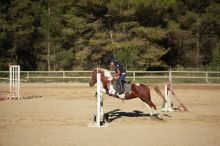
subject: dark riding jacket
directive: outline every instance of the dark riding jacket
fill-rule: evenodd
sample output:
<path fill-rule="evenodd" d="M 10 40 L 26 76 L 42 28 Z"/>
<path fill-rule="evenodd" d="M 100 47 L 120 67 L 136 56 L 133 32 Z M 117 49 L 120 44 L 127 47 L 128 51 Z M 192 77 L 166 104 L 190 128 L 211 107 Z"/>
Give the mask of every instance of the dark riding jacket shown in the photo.
<path fill-rule="evenodd" d="M 126 76 L 126 72 L 123 68 L 123 66 L 119 63 L 115 63 L 115 68 L 114 68 L 117 74 L 118 70 L 120 71 L 119 77 L 120 76 L 118 80 L 118 82 L 122 87 L 122 81 L 124 81 Z"/>
<path fill-rule="evenodd" d="M 117 73 L 119 69 L 120 73 L 119 75 L 121 76 L 122 73 L 126 73 L 126 72 L 123 68 L 123 66 L 119 63 L 115 63 L 115 68 L 114 68 Z"/>

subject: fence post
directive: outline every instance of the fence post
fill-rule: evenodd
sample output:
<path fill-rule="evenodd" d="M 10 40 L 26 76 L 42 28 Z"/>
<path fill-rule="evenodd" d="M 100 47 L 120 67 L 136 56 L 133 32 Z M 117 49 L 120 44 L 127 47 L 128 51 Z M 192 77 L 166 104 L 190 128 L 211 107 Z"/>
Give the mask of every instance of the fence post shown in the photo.
<path fill-rule="evenodd" d="M 27 74 L 26 78 L 29 79 L 29 72 L 27 72 Z"/>
<path fill-rule="evenodd" d="M 135 83 L 135 71 L 133 71 L 133 80 Z"/>
<path fill-rule="evenodd" d="M 208 72 L 206 72 L 206 83 L 208 83 Z"/>
<path fill-rule="evenodd" d="M 172 84 L 172 71 L 170 67 L 169 74 L 169 83 Z"/>
<path fill-rule="evenodd" d="M 169 96 L 170 100 L 169 98 L 170 102 L 170 105 L 169 105 L 171 109 L 171 101 L 173 88 L 172 85 L 172 71 L 170 66 L 169 75 L 169 80 L 170 88 L 169 92 L 171 93 Z"/>
<path fill-rule="evenodd" d="M 65 71 L 63 71 L 63 78 L 65 78 Z"/>

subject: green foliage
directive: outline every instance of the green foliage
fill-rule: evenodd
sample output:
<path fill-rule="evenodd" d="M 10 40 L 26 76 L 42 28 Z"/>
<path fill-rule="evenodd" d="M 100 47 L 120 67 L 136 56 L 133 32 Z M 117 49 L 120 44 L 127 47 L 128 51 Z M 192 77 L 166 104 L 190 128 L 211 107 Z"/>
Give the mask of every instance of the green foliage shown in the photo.
<path fill-rule="evenodd" d="M 209 70 L 216 71 L 220 71 L 220 45 L 219 44 L 213 49 L 212 53 L 212 57 L 213 55 L 212 60 L 209 65 Z"/>
<path fill-rule="evenodd" d="M 2 0 L 0 3 L 0 70 L 7 70 L 7 64 L 12 63 L 21 65 L 23 70 L 61 70 L 82 69 L 89 70 L 99 66 L 108 68 L 110 59 L 115 55 L 121 61 L 128 70 L 166 70 L 171 66 L 175 68 L 176 66 L 198 68 L 206 66 L 213 67 L 220 56 L 216 56 L 219 47 L 220 37 L 220 3 L 216 0 L 119 0 L 54 0 L 40 0 L 36 1 L 30 0 Z"/>
<path fill-rule="evenodd" d="M 120 49 L 116 51 L 115 56 L 116 57 L 120 60 L 123 65 L 124 63 L 125 68 L 128 69 L 133 70 L 137 69 L 136 66 L 136 62 L 138 59 L 139 49 L 137 46 L 127 46 L 129 47 L 125 47 Z"/>

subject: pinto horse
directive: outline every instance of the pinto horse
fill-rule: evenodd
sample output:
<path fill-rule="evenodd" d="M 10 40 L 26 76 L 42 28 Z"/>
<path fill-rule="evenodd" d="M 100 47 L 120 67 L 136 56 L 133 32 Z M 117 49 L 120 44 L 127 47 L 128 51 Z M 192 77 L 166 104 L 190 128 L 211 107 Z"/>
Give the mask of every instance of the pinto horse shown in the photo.
<path fill-rule="evenodd" d="M 114 94 L 115 92 L 115 90 L 112 85 L 115 80 L 111 75 L 111 74 L 108 70 L 100 68 L 95 68 L 92 72 L 91 78 L 89 83 L 90 87 L 93 87 L 97 82 L 97 73 L 100 73 L 101 75 L 102 89 L 103 87 L 102 92 L 103 92 L 111 96 L 125 100 L 137 98 L 140 98 L 144 103 L 150 112 L 150 117 L 155 116 L 158 118 L 160 118 L 157 110 L 155 105 L 152 101 L 151 98 L 150 91 L 149 87 L 143 84 L 135 83 L 136 84 L 131 84 L 130 92 L 127 92 L 123 94 L 119 95 Z M 157 93 L 162 97 L 165 102 L 166 102 L 165 98 L 158 93 L 158 88 L 159 90 L 158 86 L 157 89 L 154 88 Z M 108 91 L 110 92 L 107 92 Z"/>

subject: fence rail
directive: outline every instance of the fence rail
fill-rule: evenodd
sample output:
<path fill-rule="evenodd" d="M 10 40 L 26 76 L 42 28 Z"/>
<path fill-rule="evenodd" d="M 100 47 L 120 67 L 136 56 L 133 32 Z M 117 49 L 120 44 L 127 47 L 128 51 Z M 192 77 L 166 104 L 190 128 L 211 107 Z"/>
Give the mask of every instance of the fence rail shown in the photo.
<path fill-rule="evenodd" d="M 160 82 L 165 82 L 169 81 L 169 78 L 172 78 L 172 81 L 177 83 L 181 82 L 185 82 L 189 83 L 193 82 L 200 83 L 200 82 L 207 83 L 220 83 L 220 72 L 212 71 L 127 71 L 127 78 L 134 81 L 153 82 L 157 81 Z M 41 81 L 48 80 L 49 78 L 50 82 L 52 80 L 57 81 L 57 79 L 66 80 L 77 79 L 80 81 L 85 80 L 83 81 L 87 81 L 90 79 L 91 71 L 21 71 L 21 78 L 25 79 L 31 82 L 32 81 L 37 81 L 37 80 Z M 0 78 L 1 80 L 5 80 L 8 76 L 9 75 L 9 71 L 0 71 Z"/>

